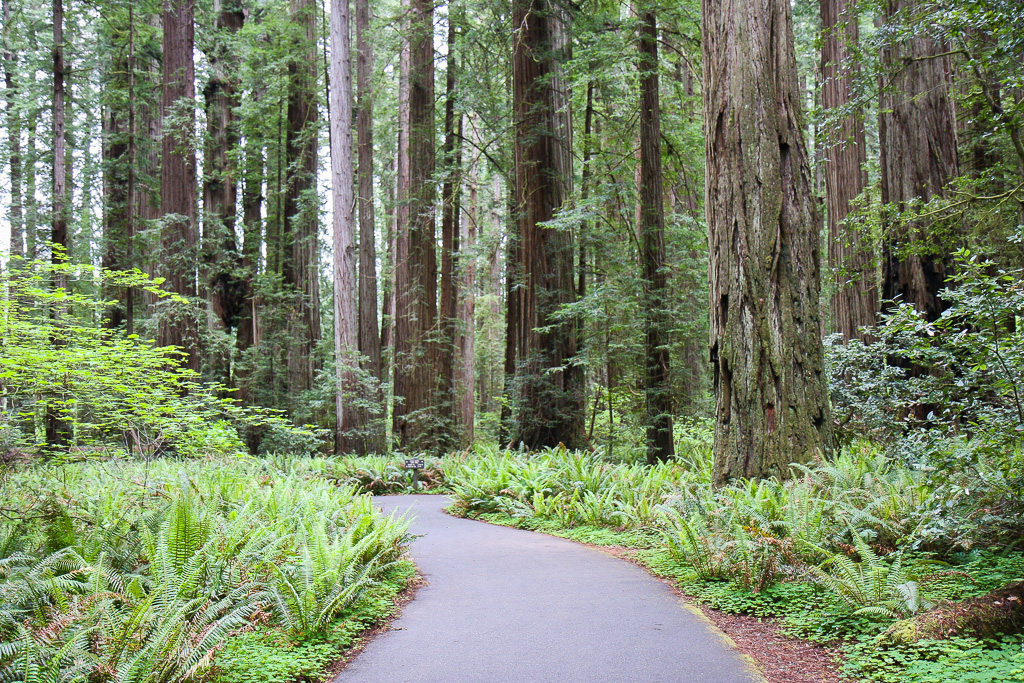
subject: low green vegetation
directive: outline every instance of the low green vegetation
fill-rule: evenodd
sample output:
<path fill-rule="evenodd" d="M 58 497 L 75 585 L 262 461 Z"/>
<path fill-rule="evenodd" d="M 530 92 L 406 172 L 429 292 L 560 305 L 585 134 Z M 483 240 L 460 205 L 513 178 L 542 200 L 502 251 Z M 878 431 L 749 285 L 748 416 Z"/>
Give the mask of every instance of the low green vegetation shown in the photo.
<path fill-rule="evenodd" d="M 407 523 L 375 513 L 368 498 L 323 476 L 320 460 L 215 459 L 44 463 L 4 471 L 0 486 L 3 508 L 0 520 L 0 681 L 34 683 L 85 681 L 159 683 L 205 679 L 216 682 L 315 680 L 356 641 L 362 632 L 394 611 L 394 599 L 414 573 L 406 557 Z"/>
<path fill-rule="evenodd" d="M 990 497 L 978 496 L 969 507 L 952 487 L 923 471 L 900 466 L 874 447 L 858 441 L 833 460 L 795 469 L 790 481 L 741 481 L 720 489 L 711 485 L 710 449 L 691 433 L 683 457 L 652 467 L 604 460 L 600 454 L 555 449 L 535 454 L 481 449 L 445 463 L 445 474 L 454 499 L 453 513 L 553 533 L 585 542 L 633 548 L 635 557 L 655 572 L 674 580 L 686 593 L 715 608 L 728 612 L 780 618 L 787 633 L 822 643 L 842 642 L 848 676 L 873 681 L 946 681 L 953 666 L 971 681 L 1024 681 L 1024 656 L 1020 634 L 999 632 L 955 633 L 953 639 L 901 641 L 886 632 L 937 606 L 949 606 L 1024 579 L 1024 557 L 1018 549 L 997 541 L 1020 533 L 1006 517 L 963 518 L 994 504 Z"/>

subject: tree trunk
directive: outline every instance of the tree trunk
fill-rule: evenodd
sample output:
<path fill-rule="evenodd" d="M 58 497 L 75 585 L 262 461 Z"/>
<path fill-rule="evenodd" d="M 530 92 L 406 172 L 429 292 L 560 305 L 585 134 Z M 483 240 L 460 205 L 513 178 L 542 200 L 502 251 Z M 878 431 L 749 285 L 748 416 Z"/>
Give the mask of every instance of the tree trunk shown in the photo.
<path fill-rule="evenodd" d="M 196 158 L 193 145 L 194 113 L 194 0 L 165 0 L 163 19 L 163 70 L 162 117 L 165 122 L 171 116 L 180 123 L 163 129 L 160 211 L 165 221 L 162 231 L 163 260 L 167 271 L 167 289 L 192 300 L 198 295 L 195 274 L 198 237 L 196 195 Z M 197 372 L 200 366 L 197 319 L 191 312 L 164 313 L 160 323 L 159 344 L 181 346 L 188 355 L 184 365 Z"/>
<path fill-rule="evenodd" d="M 857 338 L 867 342 L 869 335 L 860 334 L 859 328 L 875 325 L 879 305 L 872 246 L 869 235 L 857 226 L 844 226 L 843 222 L 853 209 L 852 203 L 867 185 L 865 131 L 861 112 L 858 108 L 835 121 L 822 137 L 828 240 L 829 266 L 832 272 L 835 290 L 832 297 L 833 326 L 844 340 Z M 853 101 L 852 89 L 860 68 L 852 62 L 852 51 L 859 39 L 857 6 L 853 0 L 819 0 L 823 38 L 821 51 L 822 97 L 824 110 L 828 113 L 841 108 L 848 109 Z"/>
<path fill-rule="evenodd" d="M 469 181 L 469 211 L 462 214 L 460 222 L 460 250 L 468 255 L 463 261 L 459 288 L 461 292 L 458 303 L 458 331 L 457 344 L 459 360 L 457 388 L 460 416 L 459 421 L 462 426 L 461 447 L 468 448 L 475 442 L 475 309 L 476 267 L 475 248 L 477 239 L 479 212 L 479 158 L 475 154 L 470 162 Z M 474 145 L 480 146 L 475 125 L 473 131 Z"/>
<path fill-rule="evenodd" d="M 458 442 L 461 411 L 457 411 L 455 353 L 458 324 L 457 311 L 459 294 L 457 276 L 460 246 L 459 241 L 459 217 L 460 213 L 462 149 L 461 142 L 461 115 L 457 125 L 455 107 L 457 76 L 456 47 L 456 20 L 453 6 L 449 4 L 446 68 L 445 125 L 445 137 L 442 155 L 445 168 L 445 178 L 442 188 L 442 203 L 440 336 L 437 360 L 438 387 L 436 403 L 438 412 L 438 444 L 443 451 L 453 450 Z"/>
<path fill-rule="evenodd" d="M 288 173 L 283 202 L 282 280 L 292 291 L 293 307 L 289 315 L 289 326 L 293 340 L 287 352 L 287 383 L 289 395 L 293 396 L 312 387 L 318 365 L 315 350 L 321 336 L 319 276 L 318 204 L 313 198 L 316 188 L 318 115 L 315 90 L 319 87 L 316 70 L 318 60 L 316 16 L 319 8 L 313 0 L 291 0 L 292 20 L 301 26 L 301 34 L 294 48 L 294 58 L 289 67 L 290 76 L 285 143 L 287 154 Z"/>
<path fill-rule="evenodd" d="M 51 240 L 55 247 L 52 256 L 53 263 L 62 263 L 69 255 L 68 251 L 69 245 L 67 219 L 67 185 L 65 99 L 65 71 L 63 25 L 63 0 L 53 0 L 53 88 L 52 123 L 53 129 L 52 192 L 53 211 L 51 222 L 52 229 Z M 65 276 L 57 275 L 55 284 L 57 288 L 65 288 L 67 284 Z"/>
<path fill-rule="evenodd" d="M 236 111 L 241 101 L 239 90 L 239 64 L 231 50 L 232 38 L 243 26 L 244 16 L 240 6 L 229 0 L 214 0 L 216 41 L 207 52 L 212 73 L 204 92 L 206 108 L 207 134 L 204 161 L 204 222 L 203 239 L 206 265 L 209 270 L 207 282 L 213 329 L 228 335 L 244 315 L 245 301 L 245 285 L 239 274 L 241 260 L 236 239 L 235 228 L 238 201 L 236 158 L 240 141 Z M 226 352 L 208 358 L 216 378 L 227 386 L 231 383 L 230 354 Z"/>
<path fill-rule="evenodd" d="M 404 234 L 398 238 L 408 246 L 404 255 L 400 244 L 396 269 L 396 308 L 394 433 L 404 448 L 416 450 L 437 447 L 433 440 L 436 417 L 434 401 L 437 384 L 437 341 L 432 339 L 437 317 L 437 268 L 433 178 L 435 163 L 433 33 L 433 3 L 428 0 L 412 0 L 409 55 L 409 195 L 407 238 Z"/>
<path fill-rule="evenodd" d="M 376 243 L 373 186 L 374 165 L 373 154 L 373 47 L 370 38 L 370 15 L 369 0 L 356 0 L 357 86 L 358 184 L 359 240 L 358 346 L 363 358 L 363 371 L 370 377 L 372 384 L 366 388 L 371 407 L 361 410 L 360 421 L 364 436 L 363 451 L 369 453 L 385 453 L 385 446 L 382 419 L 383 398 L 380 387 L 383 378 L 382 369 L 380 329 L 378 323 Z"/>
<path fill-rule="evenodd" d="M 882 59 L 892 74 L 890 84 L 882 90 L 879 120 L 879 139 L 881 162 L 881 201 L 900 213 L 914 200 L 926 201 L 946 195 L 948 182 L 959 175 L 955 117 L 951 98 L 952 70 L 946 47 L 931 40 L 922 32 L 883 50 Z M 950 270 L 948 245 L 943 243 L 925 221 L 890 222 L 887 235 L 883 242 L 883 298 L 911 303 L 930 320 L 936 320 L 947 305 L 939 296 Z M 885 8 L 887 20 L 915 21 L 911 14 L 919 5 L 918 0 L 887 0 Z"/>
<path fill-rule="evenodd" d="M 801 126 L 789 0 L 750 4 L 737 0 L 703 0 L 703 38 L 706 153 L 706 211 L 709 234 L 710 342 L 716 400 L 714 481 L 719 484 L 738 477 L 788 477 L 790 462 L 804 462 L 831 450 L 831 421 L 824 377 L 819 312 L 819 218 L 811 192 L 811 180 Z"/>
<path fill-rule="evenodd" d="M 557 320 L 559 310 L 576 299 L 573 269 L 574 247 L 570 232 L 544 226 L 553 219 L 571 193 L 571 127 L 568 120 L 567 89 L 560 76 L 560 62 L 568 48 L 567 33 L 562 9 L 546 0 L 514 0 L 513 5 L 513 26 L 517 27 L 513 56 L 513 111 L 516 130 L 515 155 L 516 214 L 522 284 L 510 292 L 516 299 L 514 314 L 516 342 L 515 417 L 517 434 L 514 440 L 534 449 L 562 444 L 572 449 L 583 444 L 582 372 L 574 364 L 579 339 L 575 320 Z"/>
<path fill-rule="evenodd" d="M 354 176 L 352 161 L 352 96 L 350 44 L 350 13 L 348 0 L 331 0 L 330 34 L 331 54 L 329 99 L 333 213 L 334 345 L 335 351 L 337 433 L 335 444 L 336 453 L 343 454 L 357 449 L 358 437 L 354 432 L 357 423 L 355 366 L 357 362 L 359 322 L 356 309 L 357 289 L 356 274 Z"/>
<path fill-rule="evenodd" d="M 53 126 L 52 199 L 51 239 L 52 243 L 51 262 L 56 265 L 64 263 L 70 255 L 67 224 L 67 183 L 65 109 L 65 73 L 63 23 L 63 0 L 53 0 L 53 98 L 52 121 Z M 52 448 L 64 448 L 71 444 L 71 435 L 68 423 L 55 406 L 48 406 L 44 417 L 46 444 Z M 54 289 L 67 289 L 68 283 L 66 275 L 54 273 Z M 68 313 L 61 304 L 54 307 L 55 328 L 61 326 L 60 319 Z M 56 334 L 51 341 L 59 347 L 63 343 Z"/>
<path fill-rule="evenodd" d="M 643 12 L 639 46 L 641 66 L 640 154 L 640 235 L 643 282 L 643 310 L 645 334 L 645 388 L 647 460 L 650 465 L 670 459 L 674 455 L 668 338 L 667 281 L 665 263 L 665 249 L 659 91 L 657 39 L 659 35 L 654 11 Z"/>
<path fill-rule="evenodd" d="M 10 180 L 11 186 L 11 201 L 8 213 L 10 229 L 10 257 L 20 257 L 26 254 L 25 226 L 23 216 L 21 133 L 21 113 L 16 109 L 18 97 L 17 82 L 15 72 L 17 68 L 17 57 L 10 49 L 6 40 L 11 28 L 10 0 L 2 0 L 2 10 L 4 33 L 4 43 L 3 60 L 5 75 L 5 124 L 8 135 Z"/>
<path fill-rule="evenodd" d="M 128 143 L 130 134 L 126 129 L 123 113 L 115 108 L 109 108 L 103 113 L 104 209 L 104 225 L 102 266 L 112 270 L 123 270 L 128 267 L 126 255 L 128 239 L 128 226 L 131 208 L 127 178 L 130 165 Z M 113 330 L 120 328 L 126 321 L 125 298 L 123 288 L 113 287 L 104 294 L 113 302 L 107 309 L 103 322 L 105 328 Z M 114 77 L 107 86 L 120 89 L 124 84 L 116 81 L 122 74 L 126 75 L 128 70 L 127 60 L 118 59 L 112 64 Z"/>

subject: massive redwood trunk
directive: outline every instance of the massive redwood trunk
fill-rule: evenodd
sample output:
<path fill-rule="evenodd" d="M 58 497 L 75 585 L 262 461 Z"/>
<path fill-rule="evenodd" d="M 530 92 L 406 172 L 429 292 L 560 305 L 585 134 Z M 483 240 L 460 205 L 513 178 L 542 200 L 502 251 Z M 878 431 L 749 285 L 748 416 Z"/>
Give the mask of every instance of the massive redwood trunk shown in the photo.
<path fill-rule="evenodd" d="M 640 217 L 639 226 L 643 283 L 643 310 L 645 337 L 645 390 L 647 461 L 651 464 L 671 458 L 674 453 L 670 383 L 670 365 L 667 332 L 669 326 L 665 258 L 663 183 L 661 156 L 660 116 L 657 42 L 658 36 L 656 17 L 653 11 L 643 13 L 639 45 L 641 64 L 640 157 Z"/>
<path fill-rule="evenodd" d="M 433 3 L 429 0 L 414 0 L 412 4 L 409 54 L 408 221 L 407 228 L 400 231 L 396 268 L 395 342 L 394 409 L 394 434 L 405 449 L 433 449 L 436 423 L 435 399 L 437 384 L 437 341 L 432 339 L 437 319 L 437 266 L 433 176 L 435 164 L 433 30 Z"/>
<path fill-rule="evenodd" d="M 382 381 L 381 337 L 378 322 L 376 244 L 373 185 L 374 164 L 373 153 L 373 94 L 372 90 L 373 58 L 372 42 L 369 37 L 370 25 L 369 0 L 356 0 L 357 94 L 356 122 L 358 141 L 358 219 L 359 223 L 358 346 L 363 358 L 363 370 L 375 384 L 367 387 L 365 397 L 372 405 L 360 412 L 360 426 L 362 430 L 362 451 L 370 453 L 383 453 L 385 449 L 383 425 L 383 396 L 378 383 Z"/>
<path fill-rule="evenodd" d="M 349 19 L 349 0 L 331 0 L 330 31 L 331 53 L 330 83 L 331 87 L 329 95 L 333 220 L 334 341 L 335 359 L 337 433 L 334 450 L 340 454 L 349 453 L 360 439 L 354 433 L 357 422 L 355 367 L 357 363 L 359 322 L 356 310 L 357 289 L 356 274 L 354 173 L 352 159 L 352 125 L 353 119 Z"/>
<path fill-rule="evenodd" d="M 833 327 L 846 340 L 867 337 L 859 332 L 859 327 L 875 325 L 879 304 L 871 236 L 855 227 L 844 225 L 844 221 L 853 209 L 852 202 L 867 185 L 865 131 L 860 107 L 848 112 L 854 99 L 852 88 L 860 68 L 852 62 L 852 52 L 859 38 L 857 6 L 853 0 L 820 0 L 823 39 L 821 52 L 822 88 L 822 103 L 826 112 L 845 111 L 824 133 L 823 158 L 828 234 L 829 267 L 832 271 L 835 290 L 832 299 Z"/>
<path fill-rule="evenodd" d="M 241 258 L 236 240 L 237 186 L 238 176 L 236 160 L 240 138 L 236 111 L 241 102 L 238 78 L 239 64 L 231 50 L 232 36 L 243 27 L 244 15 L 240 6 L 230 0 L 214 0 L 216 39 L 207 51 L 212 73 L 204 91 L 207 125 L 207 138 L 204 160 L 203 199 L 204 212 L 203 231 L 204 255 L 209 271 L 206 283 L 214 328 L 228 334 L 243 316 L 245 287 L 239 272 Z M 210 360 L 220 381 L 230 383 L 229 359 L 226 353 Z"/>
<path fill-rule="evenodd" d="M 887 46 L 881 57 L 888 69 L 887 84 L 881 94 L 879 126 L 881 201 L 902 212 L 915 200 L 926 202 L 933 198 L 946 196 L 948 183 L 959 174 L 956 123 L 950 92 L 952 85 L 952 69 L 947 46 L 937 43 L 921 32 Z M 928 221 L 899 222 L 891 220 L 883 244 L 883 297 L 911 303 L 931 320 L 936 320 L 946 306 L 939 295 L 950 272 L 949 249 Z M 917 0 L 889 0 L 884 4 L 888 21 L 901 20 L 914 27 L 914 12 L 920 4 Z"/>
<path fill-rule="evenodd" d="M 710 339 L 716 399 L 714 480 L 720 484 L 737 477 L 788 476 L 788 463 L 806 461 L 831 449 L 831 421 L 824 377 L 819 311 L 819 218 L 811 192 L 811 181 L 800 121 L 800 93 L 797 84 L 789 0 L 749 3 L 742 0 L 703 0 L 703 51 L 706 152 L 706 212 L 709 235 Z"/>
<path fill-rule="evenodd" d="M 515 374 L 513 395 L 515 427 L 514 440 L 534 449 L 563 443 L 571 449 L 582 445 L 583 433 L 582 371 L 573 364 L 579 347 L 576 320 L 559 320 L 560 309 L 575 300 L 574 245 L 570 232 L 545 226 L 555 217 L 572 190 L 571 131 L 565 86 L 560 74 L 559 59 L 564 58 L 568 43 L 562 7 L 548 0 L 514 0 L 512 13 L 515 30 L 513 54 L 513 107 L 516 132 L 514 155 L 515 177 L 515 213 L 518 237 L 519 283 L 509 291 L 509 332 L 516 337 L 514 344 Z"/>
<path fill-rule="evenodd" d="M 162 117 L 165 122 L 171 116 L 179 125 L 163 128 L 160 212 L 164 221 L 162 232 L 163 258 L 168 290 L 192 300 L 198 294 L 195 274 L 198 240 L 196 182 L 196 157 L 193 144 L 194 112 L 194 29 L 193 24 L 194 0 L 166 0 L 163 17 L 163 68 Z M 200 365 L 198 326 L 196 318 L 191 312 L 176 311 L 163 314 L 160 320 L 159 339 L 161 344 L 181 346 L 188 353 L 186 366 L 198 372 Z"/>
<path fill-rule="evenodd" d="M 286 145 L 288 170 L 283 206 L 281 270 L 283 283 L 290 288 L 293 304 L 289 316 L 289 329 L 292 340 L 287 353 L 287 392 L 293 396 L 312 387 L 318 365 L 315 349 L 321 337 L 319 273 L 318 203 L 313 199 L 316 190 L 318 119 L 316 95 L 319 86 L 316 67 L 318 60 L 316 18 L 320 7 L 311 0 L 291 0 L 292 20 L 301 28 L 289 68 Z"/>

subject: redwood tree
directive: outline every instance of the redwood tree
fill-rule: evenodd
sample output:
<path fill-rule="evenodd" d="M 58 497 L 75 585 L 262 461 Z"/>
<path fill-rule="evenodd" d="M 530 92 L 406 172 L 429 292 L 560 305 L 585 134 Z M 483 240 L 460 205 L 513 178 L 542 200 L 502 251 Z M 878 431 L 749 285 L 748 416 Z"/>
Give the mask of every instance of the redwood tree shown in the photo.
<path fill-rule="evenodd" d="M 320 7 L 311 0 L 291 0 L 292 20 L 300 27 L 289 67 L 289 81 L 286 135 L 288 174 L 283 206 L 282 279 L 292 297 L 292 309 L 289 314 L 290 345 L 287 354 L 287 391 L 292 395 L 312 387 L 318 363 L 314 352 L 321 335 L 319 274 L 318 203 L 312 200 L 316 188 L 318 123 L 317 94 L 320 84 L 317 77 L 317 31 L 316 18 Z"/>
<path fill-rule="evenodd" d="M 706 215 L 709 235 L 710 349 L 716 398 L 714 480 L 720 484 L 734 477 L 788 476 L 788 463 L 806 461 L 831 449 L 831 426 L 824 374 L 819 312 L 819 217 L 811 192 L 811 180 L 802 132 L 789 0 L 749 3 L 742 0 L 703 0 L 703 53 L 706 156 Z"/>
<path fill-rule="evenodd" d="M 399 227 L 395 290 L 395 356 L 394 389 L 396 397 L 393 432 L 405 448 L 426 448 L 434 446 L 437 343 L 431 339 L 437 319 L 437 265 L 433 175 L 435 166 L 433 27 L 433 1 L 415 0 L 411 4 L 411 19 L 409 43 L 408 178 L 408 205 L 407 224 Z"/>
<path fill-rule="evenodd" d="M 859 37 L 857 6 L 853 0 L 819 0 L 823 37 L 821 53 L 822 87 L 822 103 L 826 113 L 833 113 L 831 125 L 824 134 L 823 158 L 828 236 L 829 265 L 833 273 L 835 291 L 832 297 L 832 311 L 835 330 L 846 340 L 865 337 L 859 333 L 859 327 L 875 325 L 879 304 L 872 246 L 868 235 L 843 223 L 853 208 L 851 204 L 867 185 L 865 132 L 861 109 L 854 106 L 853 84 L 860 68 L 851 59 Z"/>
<path fill-rule="evenodd" d="M 645 386 L 647 461 L 651 464 L 667 460 L 674 454 L 670 384 L 670 364 L 667 334 L 668 326 L 663 194 L 657 40 L 658 36 L 656 16 L 652 9 L 642 13 L 639 46 L 641 71 L 640 146 L 640 240 L 643 293 L 642 310 L 645 334 Z"/>
<path fill-rule="evenodd" d="M 165 122 L 173 119 L 174 125 L 164 125 L 162 138 L 161 213 L 163 217 L 162 242 L 168 289 L 184 297 L 193 298 L 197 295 L 195 273 L 198 238 L 197 213 L 196 157 L 192 139 L 194 124 L 194 0 L 167 0 L 164 5 L 163 20 L 163 62 L 162 117 Z M 197 372 L 200 364 L 197 320 L 189 313 L 175 312 L 163 315 L 160 321 L 159 340 L 162 345 L 178 345 L 188 353 L 187 366 Z"/>
<path fill-rule="evenodd" d="M 515 203 L 517 242 L 511 251 L 518 259 L 518 282 L 509 288 L 509 334 L 514 335 L 514 440 L 534 449 L 561 444 L 573 449 L 582 445 L 583 429 L 582 373 L 574 363 L 578 348 L 577 322 L 559 317 L 562 307 L 575 301 L 574 246 L 570 231 L 549 226 L 571 193 L 571 128 L 564 100 L 565 87 L 560 74 L 560 58 L 564 58 L 568 40 L 563 7 L 549 0 L 514 0 L 512 11 L 515 30 L 513 54 L 513 84 Z"/>
<path fill-rule="evenodd" d="M 380 330 L 378 324 L 377 282 L 373 180 L 374 167 L 373 144 L 373 47 L 370 38 L 370 15 L 369 0 L 355 0 L 356 18 L 357 82 L 356 121 L 358 141 L 358 221 L 359 225 L 358 346 L 363 359 L 363 369 L 375 383 L 383 381 Z M 364 434 L 362 447 L 365 452 L 383 453 L 385 449 L 383 427 L 381 423 L 383 397 L 378 385 L 366 389 L 371 407 L 361 412 L 360 419 Z"/>
<path fill-rule="evenodd" d="M 946 195 L 948 183 L 959 174 L 956 122 L 950 91 L 952 86 L 952 69 L 948 46 L 939 44 L 920 31 L 913 35 L 896 41 L 883 50 L 883 61 L 889 72 L 882 77 L 889 81 L 881 95 L 879 127 L 881 202 L 902 213 L 915 200 L 925 201 Z M 934 321 L 946 306 L 939 296 L 949 272 L 948 248 L 926 222 L 891 220 L 883 244 L 883 297 L 911 303 Z M 888 0 L 885 5 L 887 20 L 914 23 L 913 12 L 919 5 L 918 0 Z"/>
<path fill-rule="evenodd" d="M 352 431 L 356 425 L 357 411 L 352 403 L 355 395 L 355 374 L 352 367 L 356 360 L 359 322 L 356 312 L 355 198 L 353 194 L 352 133 L 352 98 L 348 0 L 331 0 L 330 33 L 331 50 L 330 85 L 329 95 L 333 224 L 334 344 L 335 353 L 337 430 L 335 446 L 336 453 L 348 453 L 353 445 Z"/>

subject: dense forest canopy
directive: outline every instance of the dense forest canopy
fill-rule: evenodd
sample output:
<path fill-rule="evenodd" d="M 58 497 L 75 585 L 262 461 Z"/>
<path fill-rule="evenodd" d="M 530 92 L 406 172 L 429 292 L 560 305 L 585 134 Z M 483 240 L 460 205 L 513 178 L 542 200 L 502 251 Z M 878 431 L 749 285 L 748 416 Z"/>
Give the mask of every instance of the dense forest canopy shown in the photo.
<path fill-rule="evenodd" d="M 562 444 L 655 461 L 671 458 L 677 433 L 694 419 L 715 421 L 716 477 L 787 475 L 789 463 L 824 457 L 858 435 L 907 444 L 938 438 L 974 443 L 1011 443 L 1022 420 L 1018 328 L 1024 169 L 1021 10 L 1015 2 L 849 1 L 745 3 L 679 0 L 654 2 L 347 2 L 56 0 L 51 4 L 6 0 L 3 6 L 2 231 L 5 248 L 3 416 L 5 448 L 57 450 L 130 444 L 143 449 L 178 449 L 174 429 L 153 424 L 144 438 L 121 426 L 80 365 L 52 363 L 53 356 L 118 352 L 127 366 L 166 346 L 167 370 L 190 389 L 162 386 L 154 402 L 206 395 L 252 451 L 281 448 L 280 440 L 318 438 L 337 452 L 451 451 L 481 440 L 537 448 Z M 290 436 L 285 421 L 314 430 Z"/>

